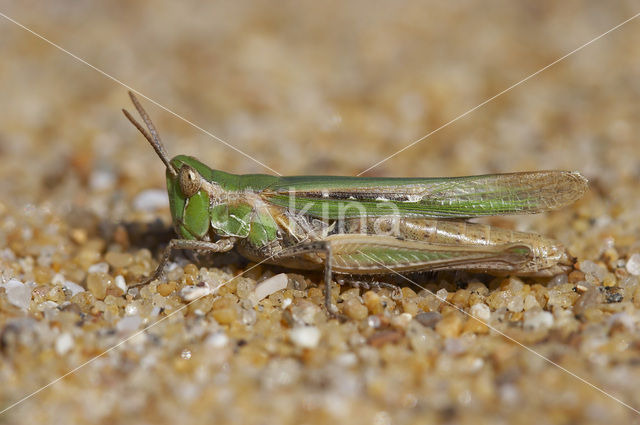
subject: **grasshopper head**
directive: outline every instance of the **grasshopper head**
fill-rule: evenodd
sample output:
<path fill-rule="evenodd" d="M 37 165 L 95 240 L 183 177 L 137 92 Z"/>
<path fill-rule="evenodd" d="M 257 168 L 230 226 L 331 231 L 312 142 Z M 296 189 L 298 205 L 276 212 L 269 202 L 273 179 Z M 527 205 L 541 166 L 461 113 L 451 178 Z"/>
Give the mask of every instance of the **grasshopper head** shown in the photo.
<path fill-rule="evenodd" d="M 204 177 L 212 171 L 203 164 L 193 158 L 181 155 L 169 160 L 166 151 L 154 126 L 147 114 L 133 93 L 129 92 L 132 101 L 147 127 L 149 132 L 130 115 L 124 108 L 123 113 L 146 138 L 166 166 L 166 172 L 167 186 L 171 212 L 176 232 L 181 236 L 187 239 L 202 239 L 209 229 L 209 193 L 201 187 L 208 182 Z"/>

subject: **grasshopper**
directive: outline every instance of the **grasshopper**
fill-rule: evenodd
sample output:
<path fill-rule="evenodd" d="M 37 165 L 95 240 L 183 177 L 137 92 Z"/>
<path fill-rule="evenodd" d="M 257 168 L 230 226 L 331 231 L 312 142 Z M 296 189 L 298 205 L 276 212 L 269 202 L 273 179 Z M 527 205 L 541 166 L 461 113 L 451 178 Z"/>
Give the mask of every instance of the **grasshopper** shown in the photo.
<path fill-rule="evenodd" d="M 558 242 L 533 233 L 521 232 L 468 221 L 472 217 L 514 214 L 532 214 L 561 208 L 580 198 L 587 189 L 587 180 L 577 172 L 561 171 L 540 171 L 443 178 L 381 178 L 326 176 L 277 176 L 262 174 L 236 175 L 213 169 L 191 156 L 179 155 L 170 160 L 153 123 L 135 96 L 130 92 L 130 96 L 148 131 L 123 109 L 124 114 L 149 142 L 166 167 L 166 180 L 172 218 L 177 238 L 170 241 L 155 272 L 141 284 L 145 284 L 159 278 L 174 249 L 183 249 L 225 253 L 235 247 L 245 258 L 298 269 L 324 270 L 325 302 L 328 311 L 335 314 L 338 310 L 331 302 L 330 286 L 333 274 L 357 276 L 398 274 L 420 271 L 463 270 L 501 275 L 509 274 L 547 277 L 569 271 L 575 262 Z"/>

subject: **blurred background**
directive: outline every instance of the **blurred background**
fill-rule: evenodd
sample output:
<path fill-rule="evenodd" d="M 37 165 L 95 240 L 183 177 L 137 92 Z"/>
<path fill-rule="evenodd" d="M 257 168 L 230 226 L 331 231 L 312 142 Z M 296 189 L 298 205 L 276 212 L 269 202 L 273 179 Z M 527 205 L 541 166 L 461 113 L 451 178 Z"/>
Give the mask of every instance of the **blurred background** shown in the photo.
<path fill-rule="evenodd" d="M 228 1 L 89 1 L 2 1 L 0 12 L 89 63 L 90 67 L 0 16 L 0 205 L 5 231 L 40 221 L 45 213 L 65 221 L 77 211 L 87 211 L 102 222 L 170 220 L 164 192 L 164 169 L 150 147 L 122 115 L 120 108 L 132 109 L 125 84 L 213 134 L 256 160 L 248 158 L 145 99 L 140 99 L 156 124 L 170 154 L 192 154 L 214 168 L 236 173 L 329 174 L 356 175 L 639 12 L 637 1 L 557 1 L 515 2 L 504 0 L 446 2 L 432 1 Z M 545 169 L 579 170 L 590 179 L 592 191 L 575 208 L 549 216 L 519 217 L 506 225 L 552 235 L 567 244 L 576 256 L 595 260 L 616 240 L 623 256 L 639 250 L 637 181 L 640 176 L 640 17 L 616 30 L 366 173 L 371 176 L 446 176 Z M 394 409 L 406 409 L 364 396 L 343 401 L 335 417 L 344 419 L 356 411 L 358 403 L 384 413 L 362 416 L 381 424 L 408 422 L 420 416 L 395 416 Z M 21 417 L 46 418 L 47 403 L 74 404 L 52 388 L 0 420 L 19 424 Z M 628 411 L 596 392 L 577 400 L 604 406 L 583 421 L 628 417 Z M 14 378 L 5 384 L 4 401 L 10 401 L 56 376 L 41 372 L 35 380 Z M 527 422 L 527 416 L 502 405 L 497 416 Z M 91 393 L 94 398 L 118 398 L 118 393 Z M 193 420 L 214 417 L 187 412 Z M 293 419 L 283 414 L 280 424 Z M 546 423 L 562 423 L 549 416 Z M 445 413 L 439 419 L 454 420 Z"/>

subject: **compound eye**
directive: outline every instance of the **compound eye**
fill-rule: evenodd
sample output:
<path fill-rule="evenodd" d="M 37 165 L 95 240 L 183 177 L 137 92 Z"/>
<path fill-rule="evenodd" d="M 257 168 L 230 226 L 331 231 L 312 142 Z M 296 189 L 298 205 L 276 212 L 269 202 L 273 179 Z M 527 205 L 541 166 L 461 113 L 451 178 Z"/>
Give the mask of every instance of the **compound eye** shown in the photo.
<path fill-rule="evenodd" d="M 198 174 L 193 168 L 187 165 L 183 165 L 180 170 L 179 177 L 180 181 L 180 185 L 182 193 L 187 197 L 191 197 L 200 190 L 201 184 L 200 176 Z"/>

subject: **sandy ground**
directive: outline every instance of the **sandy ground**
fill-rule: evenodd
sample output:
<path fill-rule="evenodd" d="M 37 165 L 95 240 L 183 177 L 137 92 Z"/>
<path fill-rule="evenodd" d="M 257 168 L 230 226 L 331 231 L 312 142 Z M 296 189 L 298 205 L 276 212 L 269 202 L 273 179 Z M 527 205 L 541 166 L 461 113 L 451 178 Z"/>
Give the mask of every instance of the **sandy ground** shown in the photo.
<path fill-rule="evenodd" d="M 349 321 L 329 319 L 323 307 L 319 275 L 248 264 L 231 255 L 213 265 L 178 255 L 165 279 L 139 290 L 128 287 L 150 272 L 171 234 L 162 163 L 119 111 L 129 106 L 126 84 L 175 113 L 145 102 L 171 154 L 193 154 L 213 167 L 236 173 L 327 174 L 356 175 L 640 12 L 635 2 L 489 2 L 211 2 L 42 2 L 3 2 L 0 11 L 92 65 L 86 65 L 0 16 L 0 349 L 0 408 L 1 423 L 160 423 L 317 424 L 329 422 L 375 424 L 444 423 L 637 423 L 640 406 L 640 240 L 638 182 L 640 175 L 640 20 L 633 20 L 369 171 L 371 176 L 447 176 L 546 169 L 580 170 L 590 181 L 590 191 L 573 206 L 551 214 L 489 219 L 492 224 L 540 233 L 561 241 L 578 260 L 575 271 L 548 280 L 445 274 L 425 277 L 396 296 L 389 290 L 337 289 L 333 297 Z M 256 284 L 284 271 L 287 288 L 252 304 Z M 187 306 L 199 283 L 218 289 Z M 69 372 L 74 372 L 14 406 L 19 400 Z M 195 125 L 226 141 L 232 148 L 202 132 Z"/>

